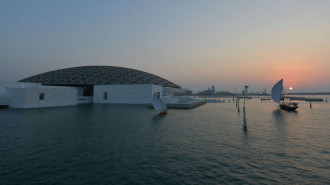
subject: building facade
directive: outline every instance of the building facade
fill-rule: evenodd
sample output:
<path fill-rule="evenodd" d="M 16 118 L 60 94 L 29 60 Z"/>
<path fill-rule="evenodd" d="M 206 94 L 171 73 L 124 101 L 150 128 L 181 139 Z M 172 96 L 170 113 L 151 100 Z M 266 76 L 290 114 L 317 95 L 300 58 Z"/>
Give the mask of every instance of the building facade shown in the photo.
<path fill-rule="evenodd" d="M 173 102 L 179 99 L 174 97 L 183 92 L 181 87 L 165 79 L 155 75 L 141 71 L 127 68 L 112 66 L 83 66 L 81 67 L 67 68 L 48 72 L 26 78 L 19 81 L 17 87 L 0 87 L 6 91 L 4 97 L 10 100 L 9 107 L 16 108 L 32 108 L 43 107 L 66 106 L 87 103 L 105 103 L 128 104 L 147 104 L 151 103 L 153 95 L 154 94 L 168 101 Z"/>
<path fill-rule="evenodd" d="M 41 87 L 39 88 L 14 88 L 8 89 L 8 94 L 6 95 L 10 98 L 10 102 L 9 106 L 12 108 L 28 108 L 49 107 L 64 106 L 77 105 L 77 89 L 68 87 Z"/>
<path fill-rule="evenodd" d="M 152 100 L 153 94 L 157 94 L 158 96 L 163 97 L 163 87 L 159 85 L 149 84 L 136 84 L 134 85 L 98 85 L 94 86 L 93 104 L 94 103 L 104 103 L 127 104 L 147 104 L 152 103 Z"/>

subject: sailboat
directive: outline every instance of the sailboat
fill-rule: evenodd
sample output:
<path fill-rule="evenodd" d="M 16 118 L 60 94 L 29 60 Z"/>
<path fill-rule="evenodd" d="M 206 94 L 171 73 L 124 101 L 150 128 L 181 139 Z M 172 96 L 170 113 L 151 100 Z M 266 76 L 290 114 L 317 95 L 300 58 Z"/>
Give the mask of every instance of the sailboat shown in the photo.
<path fill-rule="evenodd" d="M 279 107 L 284 110 L 293 111 L 297 109 L 298 107 L 298 103 L 290 102 L 284 102 L 284 97 L 282 102 L 281 103 L 281 98 L 283 87 L 283 79 L 282 79 L 279 81 L 273 86 L 271 94 L 271 98 L 276 102 L 279 103 Z"/>
<path fill-rule="evenodd" d="M 162 111 L 159 114 L 159 116 L 163 116 L 167 115 L 167 108 L 165 104 L 160 100 L 160 98 L 154 94 L 153 95 L 152 105 L 153 104 L 155 110 L 160 111 Z"/>

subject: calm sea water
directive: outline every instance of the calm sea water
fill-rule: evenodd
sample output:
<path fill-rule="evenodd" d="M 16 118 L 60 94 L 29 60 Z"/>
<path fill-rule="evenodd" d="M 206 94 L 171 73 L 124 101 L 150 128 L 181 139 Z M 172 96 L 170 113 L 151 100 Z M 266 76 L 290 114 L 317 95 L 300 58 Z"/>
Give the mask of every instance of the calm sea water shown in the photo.
<path fill-rule="evenodd" d="M 219 103 L 207 104 L 191 110 L 169 110 L 169 114 L 165 117 L 158 117 L 155 111 L 144 106 L 128 105 L 87 105 L 57 108 L 29 109 L 24 110 L 14 109 L 0 109 L 0 184 L 135 184 L 330 184 L 330 103 L 314 103 L 311 110 L 308 102 L 299 102 L 300 106 L 297 112 L 288 112 L 276 109 L 276 105 L 270 101 L 263 102 L 254 99 L 247 101 L 246 105 L 248 130 L 244 131 L 242 125 L 242 112 L 238 113 L 234 103 Z"/>

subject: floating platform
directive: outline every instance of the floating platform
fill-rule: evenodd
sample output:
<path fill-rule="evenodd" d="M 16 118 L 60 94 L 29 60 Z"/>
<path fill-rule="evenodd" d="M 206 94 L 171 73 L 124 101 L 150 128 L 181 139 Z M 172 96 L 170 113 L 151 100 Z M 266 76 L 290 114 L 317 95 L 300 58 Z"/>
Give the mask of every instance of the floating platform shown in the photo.
<path fill-rule="evenodd" d="M 174 103 L 165 103 L 168 109 L 190 109 L 200 106 L 207 103 L 206 102 L 205 100 L 197 100 L 195 101 L 188 102 Z M 153 105 L 151 104 L 149 104 L 149 108 L 153 108 Z"/>

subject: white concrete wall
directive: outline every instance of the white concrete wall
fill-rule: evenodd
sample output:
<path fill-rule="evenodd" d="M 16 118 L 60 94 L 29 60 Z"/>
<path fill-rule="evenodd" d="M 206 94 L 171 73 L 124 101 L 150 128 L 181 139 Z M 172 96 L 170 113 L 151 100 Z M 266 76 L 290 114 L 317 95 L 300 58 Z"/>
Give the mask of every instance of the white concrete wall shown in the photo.
<path fill-rule="evenodd" d="M 148 84 L 135 84 L 131 85 L 98 85 L 94 86 L 94 94 L 93 103 L 108 103 L 129 104 L 148 104 L 152 102 L 152 99 L 153 93 L 157 92 L 161 93 L 160 94 L 161 97 L 163 92 L 162 89 L 163 87 L 158 85 Z M 104 100 L 104 92 L 107 92 L 107 100 Z"/>
<path fill-rule="evenodd" d="M 170 96 L 165 96 L 160 99 L 166 104 L 169 103 L 179 103 L 180 97 Z"/>
<path fill-rule="evenodd" d="M 165 87 L 164 86 L 163 91 L 164 96 L 169 96 L 167 97 L 175 96 L 175 94 L 181 93 L 181 94 L 185 92 L 185 90 L 179 88 Z"/>
<path fill-rule="evenodd" d="M 26 83 L 22 82 L 8 81 L 0 81 L 0 96 L 4 97 L 8 96 L 6 94 L 7 89 L 16 88 L 22 88 L 35 87 L 39 87 L 42 85 L 38 83 Z"/>
<path fill-rule="evenodd" d="M 7 94 L 10 98 L 10 103 L 9 107 L 14 108 L 29 108 L 48 107 L 63 106 L 76 105 L 77 101 L 77 88 L 71 87 L 67 87 L 44 86 L 37 88 L 13 88 L 7 90 Z M 42 100 L 39 99 L 40 93 L 44 93 L 44 99 Z"/>
<path fill-rule="evenodd" d="M 0 106 L 9 106 L 10 102 L 10 98 L 2 96 L 1 94 L 0 97 Z"/>
<path fill-rule="evenodd" d="M 84 88 L 82 87 L 76 87 L 77 89 L 77 95 L 78 97 L 83 96 L 84 92 Z"/>

